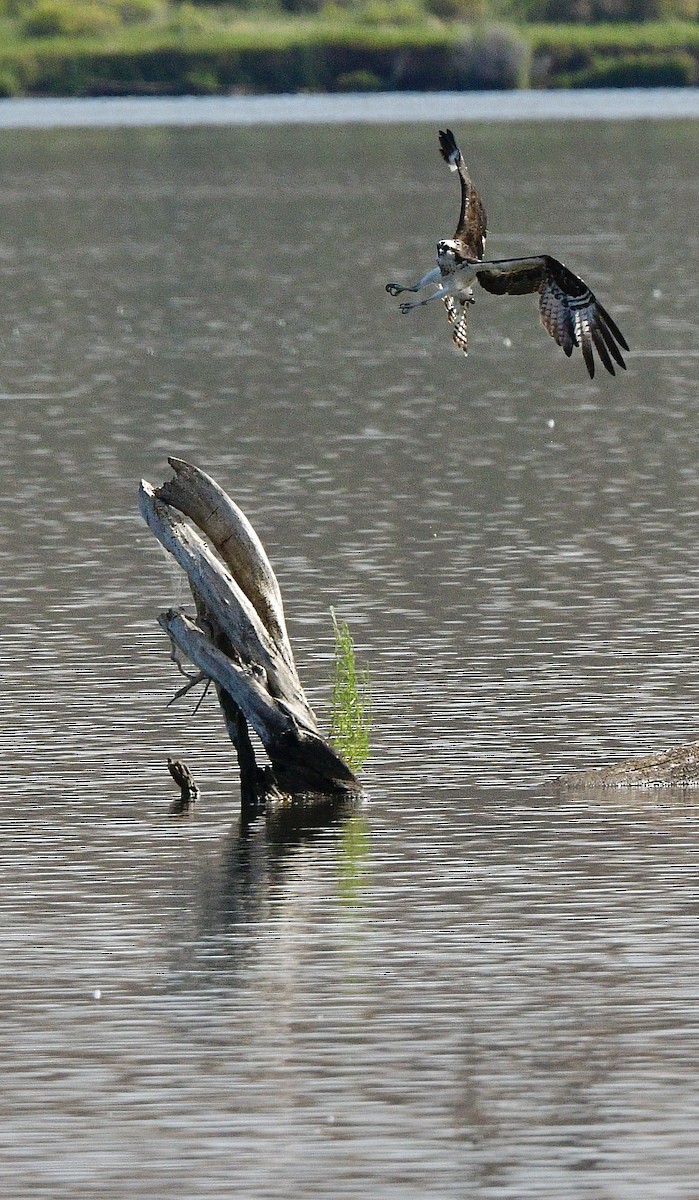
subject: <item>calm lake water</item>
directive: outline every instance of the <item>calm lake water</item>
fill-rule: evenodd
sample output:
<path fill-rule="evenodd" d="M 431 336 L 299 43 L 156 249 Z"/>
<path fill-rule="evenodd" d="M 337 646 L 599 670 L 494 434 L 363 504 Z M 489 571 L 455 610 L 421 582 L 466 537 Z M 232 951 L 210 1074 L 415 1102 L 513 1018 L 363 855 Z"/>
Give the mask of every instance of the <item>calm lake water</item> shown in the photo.
<path fill-rule="evenodd" d="M 494 257 L 549 250 L 592 284 L 634 347 L 626 375 L 588 379 L 580 356 L 568 362 L 538 324 L 535 299 L 477 296 L 468 361 L 453 350 L 441 305 L 401 317 L 383 284 L 418 277 L 455 224 L 459 188 L 439 160 L 433 123 L 14 131 L 0 132 L 3 539 L 3 804 L 0 810 L 3 1019 L 0 1029 L 0 1196 L 11 1198 L 359 1198 L 372 1200 L 695 1200 L 699 1192 L 698 792 L 558 793 L 557 775 L 699 737 L 699 481 L 696 121 L 454 123 L 488 210 Z M 138 478 L 166 479 L 168 452 L 189 458 L 216 476 L 254 521 L 280 577 L 301 676 L 323 724 L 328 723 L 332 646 L 330 604 L 348 621 L 372 681 L 374 722 L 366 804 L 326 826 L 239 825 L 236 769 L 214 700 L 164 708 L 179 684 L 155 615 L 187 596 L 136 512 Z M 204 793 L 192 820 L 171 819 L 167 753 L 185 757 Z"/>

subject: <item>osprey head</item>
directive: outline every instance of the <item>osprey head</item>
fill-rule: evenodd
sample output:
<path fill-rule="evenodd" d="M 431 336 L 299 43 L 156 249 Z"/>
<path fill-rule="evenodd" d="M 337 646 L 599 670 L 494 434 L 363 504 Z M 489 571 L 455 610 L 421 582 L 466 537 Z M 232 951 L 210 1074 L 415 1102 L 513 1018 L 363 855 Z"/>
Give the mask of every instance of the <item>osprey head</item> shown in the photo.
<path fill-rule="evenodd" d="M 448 239 L 444 239 L 437 242 L 437 262 L 443 274 L 449 273 L 453 271 L 457 265 L 457 244 L 454 240 Z"/>

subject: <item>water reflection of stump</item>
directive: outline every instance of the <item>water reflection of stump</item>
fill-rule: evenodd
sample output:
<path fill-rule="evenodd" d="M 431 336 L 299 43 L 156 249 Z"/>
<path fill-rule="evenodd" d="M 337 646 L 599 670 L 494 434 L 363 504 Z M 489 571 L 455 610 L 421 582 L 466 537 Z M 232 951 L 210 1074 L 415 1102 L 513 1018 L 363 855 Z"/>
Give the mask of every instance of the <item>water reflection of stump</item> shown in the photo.
<path fill-rule="evenodd" d="M 176 648 L 200 670 L 198 678 L 214 681 L 226 726 L 238 755 L 243 809 L 254 809 L 274 797 L 346 797 L 361 792 L 357 779 L 339 754 L 321 734 L 298 677 L 286 628 L 280 589 L 261 542 L 242 511 L 208 475 L 180 459 L 168 459 L 176 476 L 156 490 L 143 480 L 139 497 L 140 510 L 151 531 L 187 574 L 196 607 L 196 617 L 172 608 L 157 618 Z M 269 767 L 257 766 L 249 728 L 256 732 L 269 758 Z M 207 541 L 183 519 L 186 515 Z"/>

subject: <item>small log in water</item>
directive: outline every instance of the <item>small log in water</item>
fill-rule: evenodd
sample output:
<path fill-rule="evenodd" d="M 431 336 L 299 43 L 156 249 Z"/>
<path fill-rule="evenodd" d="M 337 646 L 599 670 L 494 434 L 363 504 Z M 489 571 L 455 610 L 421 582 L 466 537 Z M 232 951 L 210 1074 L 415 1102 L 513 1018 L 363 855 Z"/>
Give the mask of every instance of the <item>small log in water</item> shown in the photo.
<path fill-rule="evenodd" d="M 208 475 L 180 459 L 169 458 L 176 477 L 156 490 L 142 480 L 139 497 L 139 509 L 152 532 L 186 572 L 196 607 L 196 617 L 174 608 L 160 615 L 158 620 L 178 649 L 215 683 L 226 726 L 239 758 L 242 805 L 249 808 L 278 792 L 294 795 L 354 795 L 361 790 L 354 773 L 321 734 L 298 677 L 285 622 L 280 588 L 262 545 L 245 515 Z M 270 760 L 270 768 L 258 768 L 247 726 L 257 733 Z M 217 552 L 183 518 L 182 513 L 195 523 Z"/>
<path fill-rule="evenodd" d="M 187 812 L 198 798 L 200 794 L 199 789 L 195 782 L 187 765 L 179 760 L 174 760 L 168 756 L 167 761 L 168 770 L 172 778 L 181 790 L 181 795 L 171 806 L 171 813 L 178 815 Z"/>
<path fill-rule="evenodd" d="M 699 786 L 699 742 L 693 742 L 653 754 L 626 760 L 612 766 L 573 772 L 561 777 L 556 781 L 560 786 L 576 788 L 589 787 L 628 787 Z"/>

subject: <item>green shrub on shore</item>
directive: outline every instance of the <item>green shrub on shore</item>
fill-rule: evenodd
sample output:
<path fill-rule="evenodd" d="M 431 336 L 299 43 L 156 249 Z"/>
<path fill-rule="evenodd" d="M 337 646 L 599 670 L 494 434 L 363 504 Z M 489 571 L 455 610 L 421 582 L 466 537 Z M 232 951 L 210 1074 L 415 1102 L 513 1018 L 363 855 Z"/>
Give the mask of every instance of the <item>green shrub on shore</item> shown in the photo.
<path fill-rule="evenodd" d="M 490 7 L 486 0 L 424 0 L 426 12 L 444 21 L 477 22 L 491 16 Z"/>
<path fill-rule="evenodd" d="M 62 37 L 73 38 L 95 37 L 113 31 L 119 27 L 120 19 L 116 10 L 98 3 L 81 3 L 68 0 L 42 0 L 28 12 L 20 27 L 22 33 L 31 38 L 41 38 Z"/>
<path fill-rule="evenodd" d="M 685 52 L 627 55 L 607 60 L 597 57 L 587 69 L 559 77 L 558 86 L 587 88 L 624 87 L 674 87 L 693 86 L 697 81 L 697 61 L 691 54 Z"/>
<path fill-rule="evenodd" d="M 173 7 L 165 0 L 32 0 L 32 4 L 24 4 L 19 1 L 8 10 L 17 18 L 16 33 L 31 38 L 67 38 L 72 40 L 86 38 L 104 38 L 123 27 L 148 25 L 154 22 L 163 23 Z"/>
<path fill-rule="evenodd" d="M 361 92 L 379 91 L 382 87 L 382 82 L 378 75 L 365 69 L 361 69 L 339 74 L 336 80 L 336 91 Z"/>
<path fill-rule="evenodd" d="M 5 99 L 13 97 L 21 93 L 22 89 L 17 75 L 8 68 L 0 69 L 0 99 Z"/>
<path fill-rule="evenodd" d="M 604 84 L 600 80 L 619 63 L 627 78 L 642 78 L 641 66 L 637 74 L 631 72 L 631 61 L 644 57 L 654 60 L 658 65 L 649 70 L 646 77 L 660 78 L 664 64 L 679 54 L 683 56 L 683 67 L 676 61 L 668 77 L 692 81 L 694 67 L 699 61 L 699 24 L 684 24 L 675 22 L 640 25 L 604 24 L 590 27 L 545 25 L 529 27 L 528 32 L 533 51 L 532 76 L 535 85 L 544 87 L 647 86 L 639 82 L 632 85 Z M 684 86 L 679 83 L 666 86 Z"/>

